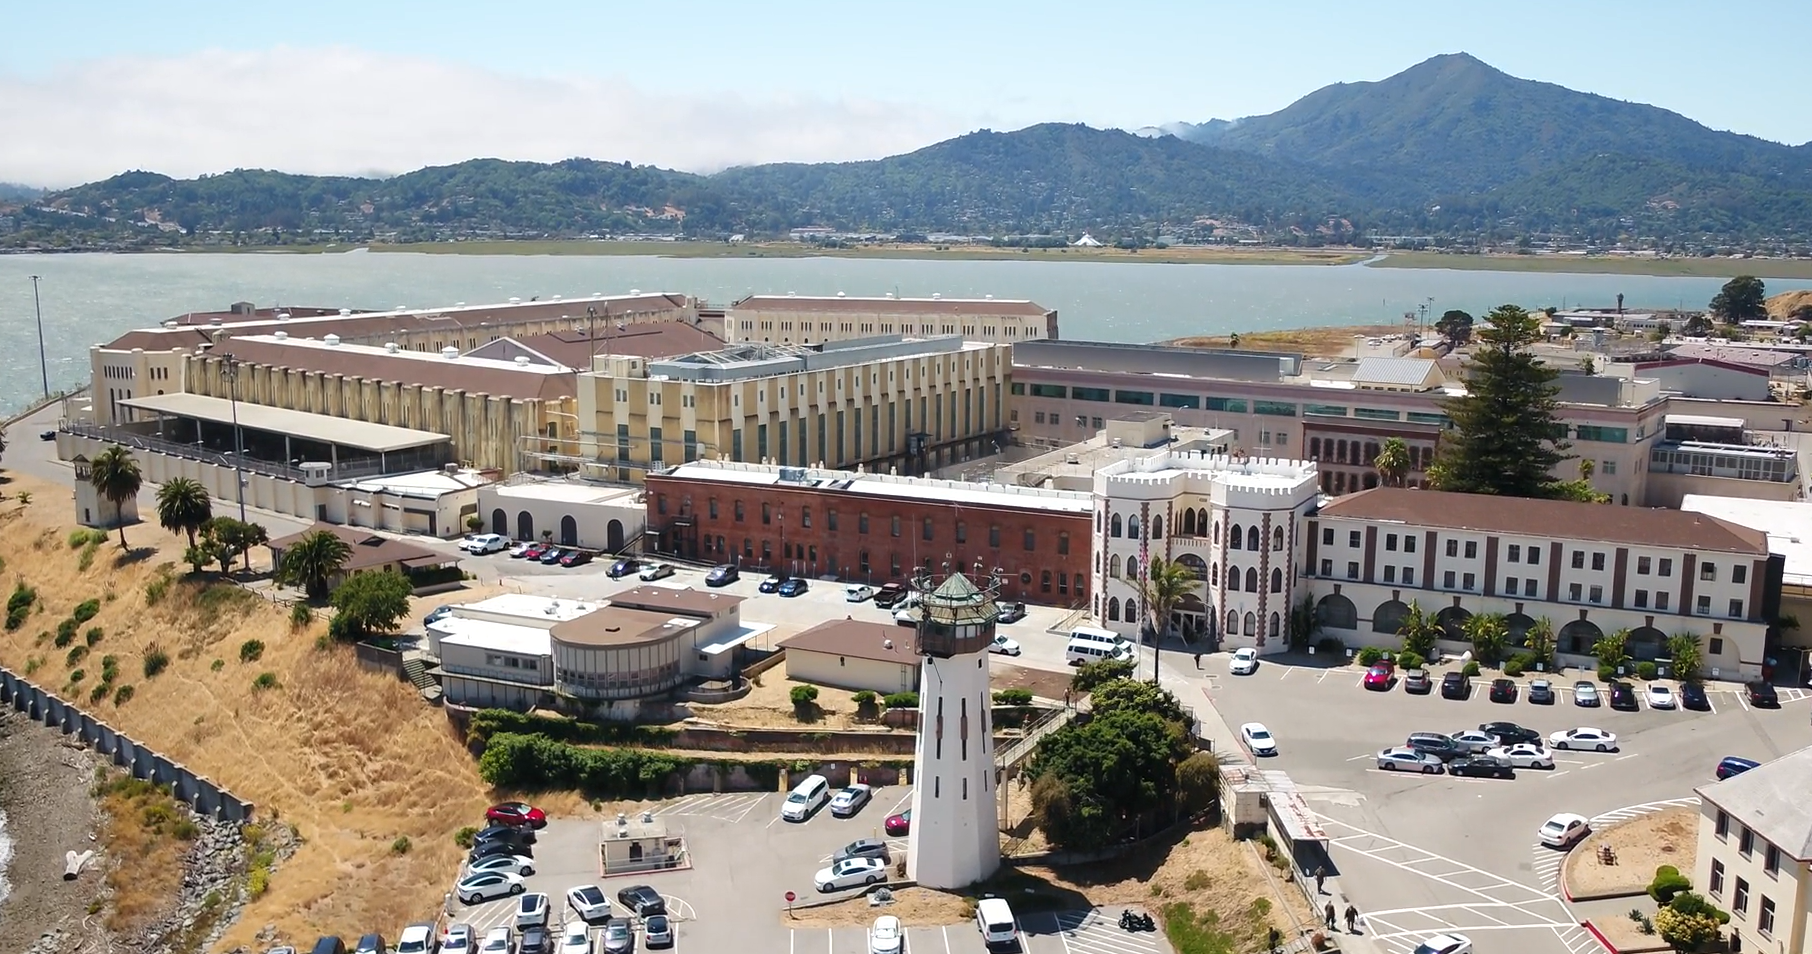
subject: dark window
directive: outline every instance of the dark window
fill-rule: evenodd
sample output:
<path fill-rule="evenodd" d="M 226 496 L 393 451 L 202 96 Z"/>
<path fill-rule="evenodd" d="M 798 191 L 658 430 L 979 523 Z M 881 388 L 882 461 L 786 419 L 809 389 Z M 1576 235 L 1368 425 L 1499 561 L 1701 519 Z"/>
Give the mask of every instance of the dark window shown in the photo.
<path fill-rule="evenodd" d="M 1576 569 L 1583 569 L 1585 566 L 1585 552 L 1576 550 L 1571 552 L 1571 568 Z"/>
<path fill-rule="evenodd" d="M 1029 552 L 1035 550 L 1036 543 L 1035 540 L 1035 531 L 1029 528 L 1024 531 L 1023 536 L 1024 550 Z"/>
<path fill-rule="evenodd" d="M 831 509 L 827 511 L 827 527 L 829 531 L 834 532 L 838 531 L 838 514 L 836 510 Z"/>
<path fill-rule="evenodd" d="M 1323 577 L 1330 577 L 1333 575 L 1332 571 L 1333 567 L 1331 559 L 1322 559 L 1320 562 L 1319 575 Z"/>
<path fill-rule="evenodd" d="M 1511 544 L 1506 547 L 1506 558 L 1507 562 L 1514 563 L 1519 562 L 1521 549 L 1520 545 Z"/>
<path fill-rule="evenodd" d="M 1349 579 L 1358 579 L 1359 575 L 1359 563 L 1356 561 L 1349 561 L 1346 566 L 1346 577 Z"/>
<path fill-rule="evenodd" d="M 1744 878 L 1737 878 L 1733 895 L 1732 905 L 1734 912 L 1746 915 L 1749 896 L 1749 884 Z"/>
<path fill-rule="evenodd" d="M 1716 565 L 1709 562 L 1704 562 L 1700 564 L 1700 581 L 1715 581 L 1717 576 Z"/>
<path fill-rule="evenodd" d="M 1747 567 L 1741 564 L 1737 564 L 1733 566 L 1731 573 L 1731 582 L 1735 584 L 1742 584 L 1746 583 L 1746 573 Z"/>
<path fill-rule="evenodd" d="M 1636 571 L 1640 575 L 1650 575 L 1652 567 L 1652 558 L 1646 556 L 1638 557 Z"/>
<path fill-rule="evenodd" d="M 957 521 L 955 527 L 955 539 L 957 543 L 962 543 L 966 542 L 966 523 L 963 521 Z"/>
<path fill-rule="evenodd" d="M 1445 571 L 1443 578 L 1443 587 L 1447 589 L 1453 589 L 1455 585 L 1456 575 L 1454 571 Z"/>
<path fill-rule="evenodd" d="M 1745 825 L 1741 830 L 1739 836 L 1739 852 L 1746 856 L 1752 853 L 1754 846 L 1754 832 Z"/>
<path fill-rule="evenodd" d="M 1330 546 L 1334 545 L 1334 535 L 1335 531 L 1331 528 L 1324 528 L 1322 534 L 1322 544 L 1326 546 Z"/>
<path fill-rule="evenodd" d="M 1464 557 L 1467 559 L 1476 559 L 1477 555 L 1477 541 L 1466 541 L 1464 547 Z"/>
<path fill-rule="evenodd" d="M 745 510 L 744 503 L 740 500 L 734 501 L 734 520 L 741 523 L 745 518 Z"/>
<path fill-rule="evenodd" d="M 772 523 L 772 513 L 771 504 L 767 503 L 762 503 L 762 521 L 763 525 Z"/>
<path fill-rule="evenodd" d="M 901 520 L 899 516 L 895 515 L 890 519 L 890 532 L 892 536 L 898 538 L 901 534 Z"/>
<path fill-rule="evenodd" d="M 1068 555 L 1070 548 L 1070 536 L 1068 532 L 1059 532 L 1058 536 L 1057 551 L 1059 555 Z"/>
<path fill-rule="evenodd" d="M 1773 900 L 1765 896 L 1761 896 L 1758 920 L 1758 931 L 1765 936 L 1772 935 L 1775 925 L 1775 906 Z"/>
<path fill-rule="evenodd" d="M 1416 552 L 1416 539 L 1414 535 L 1405 535 L 1403 545 L 1403 549 L 1405 553 L 1412 553 Z"/>
<path fill-rule="evenodd" d="M 709 517 L 714 520 L 719 517 L 719 507 L 718 502 L 714 497 L 708 501 L 708 507 Z"/>
<path fill-rule="evenodd" d="M 1398 535 L 1393 533 L 1386 536 L 1386 544 L 1385 549 L 1388 551 L 1397 551 L 1398 547 Z"/>
<path fill-rule="evenodd" d="M 810 507 L 801 507 L 801 523 L 802 527 L 808 528 L 812 527 L 812 519 Z"/>
<path fill-rule="evenodd" d="M 991 525 L 989 531 L 989 547 L 998 548 L 1001 546 L 1001 531 L 999 525 Z"/>
<path fill-rule="evenodd" d="M 865 536 L 869 531 L 869 516 L 865 513 L 860 513 L 858 517 L 858 533 Z"/>
<path fill-rule="evenodd" d="M 1595 571 L 1603 571 L 1605 568 L 1605 554 L 1601 552 L 1594 552 L 1592 555 L 1592 569 Z"/>
<path fill-rule="evenodd" d="M 927 517 L 922 520 L 922 540 L 931 542 L 934 538 L 934 524 L 932 518 Z"/>
<path fill-rule="evenodd" d="M 1349 541 L 1348 546 L 1355 548 L 1362 546 L 1362 532 L 1357 530 L 1349 531 Z"/>
<path fill-rule="evenodd" d="M 1709 892 L 1713 896 L 1720 896 L 1724 887 L 1725 873 L 1725 867 L 1722 861 L 1715 859 L 1711 862 Z"/>
<path fill-rule="evenodd" d="M 1724 650 L 1722 637 L 1711 637 L 1708 642 L 1708 652 L 1714 656 L 1721 656 Z M 1657 608 L 1664 608 L 1658 601 Z"/>
<path fill-rule="evenodd" d="M 1764 869 L 1770 876 L 1778 874 L 1780 865 L 1780 849 L 1769 843 L 1764 849 Z"/>
<path fill-rule="evenodd" d="M 1540 565 L 1541 550 L 1535 546 L 1531 546 L 1528 551 L 1528 557 L 1527 562 L 1531 565 Z"/>
<path fill-rule="evenodd" d="M 1453 539 L 1448 539 L 1445 543 L 1445 555 L 1448 557 L 1458 557 L 1458 541 Z"/>
<path fill-rule="evenodd" d="M 1672 558 L 1660 558 L 1658 564 L 1657 575 L 1663 577 L 1670 577 L 1672 568 Z"/>

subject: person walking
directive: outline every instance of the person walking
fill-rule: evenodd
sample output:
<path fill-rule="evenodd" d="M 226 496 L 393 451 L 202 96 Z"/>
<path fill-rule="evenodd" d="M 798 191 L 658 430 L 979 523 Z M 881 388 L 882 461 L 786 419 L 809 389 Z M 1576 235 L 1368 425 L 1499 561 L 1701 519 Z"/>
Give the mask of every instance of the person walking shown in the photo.
<path fill-rule="evenodd" d="M 1324 866 L 1318 865 L 1313 873 L 1317 894 L 1325 894 L 1323 886 L 1326 874 Z"/>
<path fill-rule="evenodd" d="M 1336 914 L 1335 909 L 1331 901 L 1325 904 L 1324 912 L 1326 927 L 1330 930 L 1336 929 Z"/>
<path fill-rule="evenodd" d="M 1198 648 L 1193 654 L 1195 667 L 1199 672 L 1202 668 L 1201 663 L 1202 653 Z"/>
<path fill-rule="evenodd" d="M 1355 906 L 1349 903 L 1345 910 L 1344 914 L 1347 927 L 1347 932 L 1351 934 L 1358 934 L 1356 924 L 1359 914 Z"/>

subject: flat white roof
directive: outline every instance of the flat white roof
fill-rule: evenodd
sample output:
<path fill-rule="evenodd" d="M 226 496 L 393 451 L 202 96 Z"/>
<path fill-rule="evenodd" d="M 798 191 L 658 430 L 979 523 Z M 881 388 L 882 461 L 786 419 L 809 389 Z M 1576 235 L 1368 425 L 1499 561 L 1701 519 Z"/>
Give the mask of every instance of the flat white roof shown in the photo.
<path fill-rule="evenodd" d="M 577 503 L 601 503 L 622 498 L 632 497 L 639 491 L 629 488 L 595 486 L 567 481 L 526 481 L 519 483 L 495 485 L 492 490 L 501 496 L 523 499 L 548 500 Z"/>
<path fill-rule="evenodd" d="M 448 493 L 475 488 L 488 482 L 475 471 L 461 471 L 451 475 L 441 470 L 431 470 L 391 476 L 343 482 L 337 486 L 349 489 L 370 492 L 383 492 L 406 496 L 436 497 Z"/>
<path fill-rule="evenodd" d="M 457 610 L 466 609 L 554 622 L 562 622 L 578 618 L 598 609 L 604 604 L 603 600 L 586 601 L 552 598 L 520 593 L 506 593 L 475 602 L 456 606 L 453 618 L 459 618 Z"/>
<path fill-rule="evenodd" d="M 805 470 L 807 476 L 818 483 L 780 482 L 778 468 L 769 466 L 718 462 L 686 464 L 674 469 L 670 476 L 688 479 L 768 486 L 790 486 L 861 495 L 1031 509 L 1070 513 L 1092 513 L 1092 496 L 1087 492 L 1023 488 L 1000 484 L 969 483 L 931 478 L 911 478 L 862 472 Z"/>
<path fill-rule="evenodd" d="M 240 427 L 296 436 L 309 440 L 379 452 L 392 451 L 449 442 L 449 435 L 427 431 L 360 421 L 238 401 L 236 410 L 231 400 L 190 393 L 180 392 L 123 399 L 120 403 L 132 408 L 169 415 L 199 419 L 221 424 L 231 424 L 236 417 Z"/>
<path fill-rule="evenodd" d="M 454 363 L 440 353 L 399 348 L 393 351 L 385 347 L 340 343 L 328 343 L 325 339 L 299 338 L 274 333 L 269 335 L 236 335 L 234 340 L 260 342 L 279 346 L 374 356 L 403 361 Z M 460 354 L 455 360 L 459 366 L 473 368 L 488 368 L 546 375 L 566 374 L 572 370 L 560 365 L 537 364 L 532 362 L 520 363 L 508 360 L 472 357 Z"/>
<path fill-rule="evenodd" d="M 760 623 L 756 624 L 744 624 L 735 629 L 721 633 L 707 641 L 699 642 L 695 647 L 697 652 L 708 655 L 717 655 L 744 644 L 753 638 L 774 628 L 774 624 Z M 687 620 L 689 624 L 696 620 Z"/>
<path fill-rule="evenodd" d="M 1688 494 L 1683 499 L 1679 509 L 1717 517 L 1767 534 L 1769 552 L 1784 557 L 1783 583 L 1812 587 L 1812 503 L 1777 501 L 1709 495 Z"/>
<path fill-rule="evenodd" d="M 458 645 L 528 656 L 551 656 L 551 631 L 542 628 L 454 616 L 449 616 L 435 622 L 432 626 L 443 634 L 440 640 L 441 646 Z"/>

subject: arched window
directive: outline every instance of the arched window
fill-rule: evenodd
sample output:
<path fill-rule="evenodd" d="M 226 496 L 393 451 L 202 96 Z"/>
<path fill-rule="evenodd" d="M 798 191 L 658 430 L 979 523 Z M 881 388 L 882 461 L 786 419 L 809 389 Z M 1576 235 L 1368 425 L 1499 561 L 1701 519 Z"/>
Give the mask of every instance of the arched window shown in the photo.
<path fill-rule="evenodd" d="M 1243 630 L 1243 634 L 1248 637 L 1256 635 L 1257 621 L 1256 613 L 1248 612 L 1244 615 Z"/>
<path fill-rule="evenodd" d="M 1272 551 L 1282 551 L 1284 548 L 1284 532 L 1281 526 L 1273 529 Z"/>
<path fill-rule="evenodd" d="M 1183 518 L 1182 533 L 1185 536 L 1194 536 L 1196 533 L 1195 513 L 1193 509 L 1185 509 Z"/>
<path fill-rule="evenodd" d="M 1111 598 L 1108 602 L 1107 617 L 1109 621 L 1119 621 L 1120 617 L 1120 600 L 1117 598 Z"/>
<path fill-rule="evenodd" d="M 1247 528 L 1247 549 L 1257 551 L 1262 548 L 1260 531 L 1258 525 Z"/>
<path fill-rule="evenodd" d="M 1163 534 L 1163 525 L 1161 516 L 1152 516 L 1151 523 L 1150 535 L 1152 539 L 1161 539 Z"/>
<path fill-rule="evenodd" d="M 1212 541 L 1214 545 L 1219 545 L 1221 541 L 1221 526 L 1219 521 L 1213 522 L 1212 537 Z"/>
<path fill-rule="evenodd" d="M 1228 545 L 1230 549 L 1241 549 L 1243 546 L 1243 535 L 1241 526 L 1237 524 L 1233 524 L 1230 530 L 1228 540 Z"/>
<path fill-rule="evenodd" d="M 1230 566 L 1227 572 L 1227 589 L 1231 591 L 1238 591 L 1240 588 L 1240 572 L 1237 566 Z"/>
<path fill-rule="evenodd" d="M 1136 581 L 1139 579 L 1138 564 L 1138 558 L 1129 556 L 1126 561 L 1126 574 L 1129 579 Z"/>
<path fill-rule="evenodd" d="M 1123 533 L 1123 523 L 1121 515 L 1115 514 L 1111 517 L 1110 532 L 1111 537 L 1118 538 L 1122 537 Z"/>
<path fill-rule="evenodd" d="M 1227 611 L 1226 619 L 1225 634 L 1232 635 L 1238 631 L 1239 615 L 1237 611 L 1231 609 Z"/>
<path fill-rule="evenodd" d="M 1245 571 L 1245 582 L 1244 589 L 1248 592 L 1259 592 L 1259 580 L 1256 568 L 1248 567 Z"/>
<path fill-rule="evenodd" d="M 1052 575 L 1051 571 L 1047 570 L 1041 572 L 1041 591 L 1046 593 L 1050 592 Z"/>
<path fill-rule="evenodd" d="M 1198 508 L 1196 512 L 1197 516 L 1197 524 L 1200 533 L 1207 534 L 1209 525 L 1209 517 L 1207 509 Z"/>
<path fill-rule="evenodd" d="M 1121 557 L 1118 555 L 1113 555 L 1109 561 L 1109 576 L 1119 578 L 1121 574 Z"/>
<path fill-rule="evenodd" d="M 1277 638 L 1280 634 L 1280 614 L 1274 611 L 1270 614 L 1268 634 L 1270 638 Z"/>
<path fill-rule="evenodd" d="M 1210 569 L 1211 581 L 1211 586 L 1218 587 L 1220 582 L 1220 572 L 1218 564 L 1213 564 Z"/>
<path fill-rule="evenodd" d="M 1309 459 L 1315 461 L 1321 460 L 1321 437 L 1311 438 Z"/>
<path fill-rule="evenodd" d="M 1127 537 L 1133 539 L 1140 539 L 1140 532 L 1139 517 L 1136 515 L 1129 515 L 1127 521 Z"/>
<path fill-rule="evenodd" d="M 1271 572 L 1270 585 L 1270 593 L 1281 593 L 1283 588 L 1283 576 L 1280 568 L 1273 568 Z"/>

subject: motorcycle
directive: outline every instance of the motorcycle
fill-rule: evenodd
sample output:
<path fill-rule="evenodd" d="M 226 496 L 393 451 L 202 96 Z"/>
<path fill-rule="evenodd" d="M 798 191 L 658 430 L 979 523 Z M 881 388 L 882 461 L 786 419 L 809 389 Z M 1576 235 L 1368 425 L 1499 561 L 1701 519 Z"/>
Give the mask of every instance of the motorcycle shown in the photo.
<path fill-rule="evenodd" d="M 1131 932 L 1146 932 L 1155 931 L 1155 923 L 1152 917 L 1147 913 L 1136 912 L 1131 909 L 1123 909 L 1119 922 L 1121 929 Z"/>

